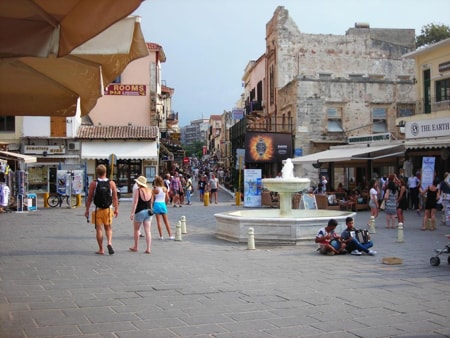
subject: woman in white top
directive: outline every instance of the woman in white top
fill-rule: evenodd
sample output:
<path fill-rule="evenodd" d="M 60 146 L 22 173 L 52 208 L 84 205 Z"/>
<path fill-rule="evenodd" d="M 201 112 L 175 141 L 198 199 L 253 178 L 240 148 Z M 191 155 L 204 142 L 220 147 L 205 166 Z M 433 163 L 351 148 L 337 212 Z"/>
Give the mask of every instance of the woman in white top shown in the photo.
<path fill-rule="evenodd" d="M 379 209 L 378 202 L 379 189 L 378 186 L 378 181 L 373 179 L 372 181 L 371 179 L 371 187 L 369 193 L 370 198 L 369 202 L 369 206 L 371 211 L 371 216 L 377 217 L 378 215 L 378 207 Z"/>
<path fill-rule="evenodd" d="M 161 217 L 164 222 L 167 231 L 169 236 L 169 239 L 174 240 L 175 238 L 172 234 L 169 223 L 167 215 L 167 205 L 166 205 L 169 200 L 168 191 L 164 185 L 163 180 L 160 176 L 157 176 L 154 181 L 153 193 L 154 197 L 153 211 L 156 217 L 157 224 L 159 235 L 161 240 L 163 239 L 161 223 Z"/>

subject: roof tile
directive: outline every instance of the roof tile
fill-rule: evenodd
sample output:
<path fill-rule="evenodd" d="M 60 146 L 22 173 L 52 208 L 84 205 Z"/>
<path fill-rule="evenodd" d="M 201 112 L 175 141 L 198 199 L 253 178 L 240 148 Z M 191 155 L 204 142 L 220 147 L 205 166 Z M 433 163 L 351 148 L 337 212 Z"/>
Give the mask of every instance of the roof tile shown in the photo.
<path fill-rule="evenodd" d="M 156 140 L 158 135 L 158 128 L 155 126 L 97 126 L 81 125 L 78 130 L 77 137 L 79 139 L 137 139 Z"/>

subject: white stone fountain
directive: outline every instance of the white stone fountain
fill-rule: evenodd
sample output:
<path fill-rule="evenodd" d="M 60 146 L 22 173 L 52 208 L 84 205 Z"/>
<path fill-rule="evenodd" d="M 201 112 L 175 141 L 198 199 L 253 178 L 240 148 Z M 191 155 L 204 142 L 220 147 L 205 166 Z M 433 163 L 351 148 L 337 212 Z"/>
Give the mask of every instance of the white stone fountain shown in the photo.
<path fill-rule="evenodd" d="M 280 209 L 279 216 L 283 217 L 292 216 L 292 194 L 298 192 L 305 190 L 310 186 L 310 180 L 306 178 L 298 178 L 294 177 L 293 170 L 293 166 L 292 162 L 290 158 L 288 158 L 285 163 L 282 170 L 282 178 L 264 179 L 262 181 L 264 187 L 271 191 L 278 192 L 280 201 Z"/>
<path fill-rule="evenodd" d="M 339 225 L 337 231 L 341 231 L 345 226 L 345 218 L 349 216 L 354 216 L 355 213 L 346 211 L 320 210 L 292 209 L 292 194 L 306 190 L 310 184 L 310 180 L 306 178 L 295 178 L 293 172 L 293 166 L 291 159 L 287 159 L 282 170 L 282 178 L 262 179 L 263 186 L 271 191 L 278 192 L 280 199 L 280 209 L 268 209 L 264 208 L 233 211 L 215 214 L 216 222 L 216 237 L 222 239 L 234 242 L 246 243 L 248 239 L 248 228 L 254 228 L 254 238 L 256 244 L 270 244 L 281 245 L 289 244 L 294 245 L 298 244 L 311 243 L 317 232 L 321 227 L 325 226 L 330 218 L 336 219 Z"/>

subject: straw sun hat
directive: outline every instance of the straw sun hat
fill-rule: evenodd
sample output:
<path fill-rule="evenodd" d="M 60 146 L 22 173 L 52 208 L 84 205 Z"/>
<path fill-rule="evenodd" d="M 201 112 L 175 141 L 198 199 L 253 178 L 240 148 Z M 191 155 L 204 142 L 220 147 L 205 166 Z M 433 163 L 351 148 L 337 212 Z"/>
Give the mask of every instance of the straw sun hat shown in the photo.
<path fill-rule="evenodd" d="M 145 187 L 147 187 L 147 181 L 146 177 L 142 176 L 140 176 L 134 181 L 139 185 Z"/>

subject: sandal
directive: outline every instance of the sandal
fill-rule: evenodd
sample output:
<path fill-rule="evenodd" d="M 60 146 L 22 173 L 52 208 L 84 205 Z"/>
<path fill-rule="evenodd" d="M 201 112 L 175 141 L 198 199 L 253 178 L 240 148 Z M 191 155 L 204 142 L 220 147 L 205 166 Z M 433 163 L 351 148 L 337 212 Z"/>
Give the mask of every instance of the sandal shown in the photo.
<path fill-rule="evenodd" d="M 133 252 L 137 252 L 138 250 L 134 248 L 129 248 L 129 251 Z"/>
<path fill-rule="evenodd" d="M 114 254 L 114 251 L 111 245 L 107 245 L 107 248 L 110 255 Z"/>

